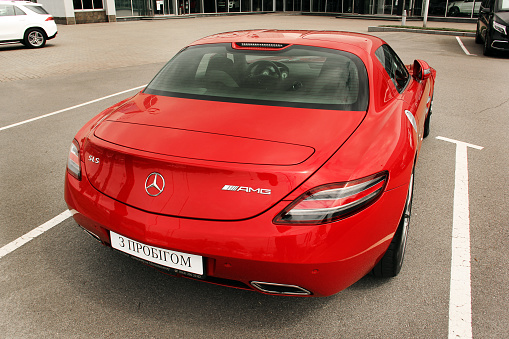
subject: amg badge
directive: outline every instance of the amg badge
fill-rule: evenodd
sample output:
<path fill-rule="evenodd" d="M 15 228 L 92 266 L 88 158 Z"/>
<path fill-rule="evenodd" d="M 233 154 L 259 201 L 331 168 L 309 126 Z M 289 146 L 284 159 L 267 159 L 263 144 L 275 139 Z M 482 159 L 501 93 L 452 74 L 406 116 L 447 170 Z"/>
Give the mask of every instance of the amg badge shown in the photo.
<path fill-rule="evenodd" d="M 262 188 L 255 189 L 250 187 L 242 186 L 229 185 L 225 185 L 222 189 L 222 190 L 229 191 L 241 192 L 252 193 L 256 193 L 261 194 L 268 195 L 272 194 L 270 189 L 260 189 Z"/>

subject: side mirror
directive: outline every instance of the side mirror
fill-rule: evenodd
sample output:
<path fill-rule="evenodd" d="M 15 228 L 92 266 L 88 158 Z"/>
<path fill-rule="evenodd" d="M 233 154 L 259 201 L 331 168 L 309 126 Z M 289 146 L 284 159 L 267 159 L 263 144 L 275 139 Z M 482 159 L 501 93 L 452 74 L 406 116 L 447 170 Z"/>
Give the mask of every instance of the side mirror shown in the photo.
<path fill-rule="evenodd" d="M 431 73 L 431 68 L 425 61 L 419 60 L 415 60 L 413 66 L 413 74 L 414 78 L 420 81 L 428 79 L 431 76 L 432 72 Z"/>

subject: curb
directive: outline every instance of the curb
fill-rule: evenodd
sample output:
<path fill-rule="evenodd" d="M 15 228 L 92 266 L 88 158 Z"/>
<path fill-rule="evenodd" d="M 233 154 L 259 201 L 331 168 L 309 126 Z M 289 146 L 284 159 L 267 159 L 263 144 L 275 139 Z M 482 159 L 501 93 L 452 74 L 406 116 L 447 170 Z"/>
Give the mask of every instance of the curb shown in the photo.
<path fill-rule="evenodd" d="M 452 36 L 469 37 L 475 37 L 475 33 L 470 32 L 452 31 L 431 30 L 419 29 L 404 28 L 388 27 L 368 26 L 368 32 L 401 32 L 418 33 L 422 34 L 445 35 Z"/>

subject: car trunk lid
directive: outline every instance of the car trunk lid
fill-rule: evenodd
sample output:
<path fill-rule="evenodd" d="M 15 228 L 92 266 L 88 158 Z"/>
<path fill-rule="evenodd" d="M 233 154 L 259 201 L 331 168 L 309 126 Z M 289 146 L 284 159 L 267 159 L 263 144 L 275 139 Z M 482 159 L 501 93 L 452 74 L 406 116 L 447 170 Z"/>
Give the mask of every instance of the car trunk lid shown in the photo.
<path fill-rule="evenodd" d="M 353 132 L 363 119 L 365 112 L 347 112 L 253 105 L 165 97 L 140 94 L 123 105 L 98 126 L 84 144 L 85 168 L 87 178 L 96 189 L 114 199 L 137 208 L 155 213 L 182 217 L 219 220 L 237 220 L 252 217 L 268 209 L 286 196 L 321 166 Z"/>

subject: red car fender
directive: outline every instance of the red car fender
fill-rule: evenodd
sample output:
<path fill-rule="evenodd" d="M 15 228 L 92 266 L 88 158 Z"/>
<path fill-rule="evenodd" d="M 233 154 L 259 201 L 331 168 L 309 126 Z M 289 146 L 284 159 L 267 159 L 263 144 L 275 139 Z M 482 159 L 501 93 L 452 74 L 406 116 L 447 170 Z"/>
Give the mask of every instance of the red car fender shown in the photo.
<path fill-rule="evenodd" d="M 400 100 L 394 100 L 393 105 L 388 106 L 380 112 L 369 112 L 364 120 L 354 133 L 324 165 L 296 190 L 284 200 L 293 200 L 305 192 L 323 182 L 328 178 L 336 178 L 335 182 L 343 182 L 362 178 L 385 170 L 389 171 L 389 178 L 386 191 L 408 184 L 414 164 L 417 148 L 417 136 L 413 127 L 404 112 L 404 102 Z"/>

